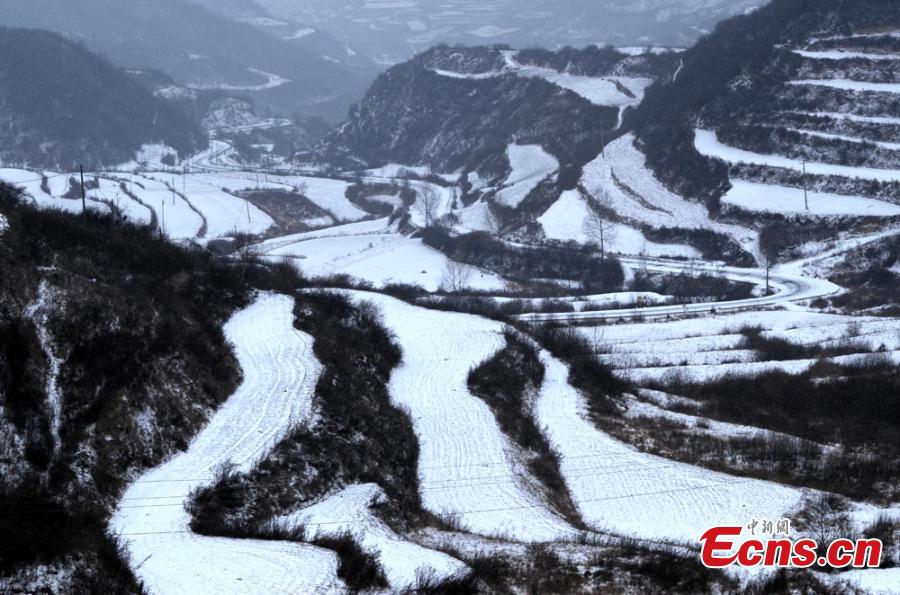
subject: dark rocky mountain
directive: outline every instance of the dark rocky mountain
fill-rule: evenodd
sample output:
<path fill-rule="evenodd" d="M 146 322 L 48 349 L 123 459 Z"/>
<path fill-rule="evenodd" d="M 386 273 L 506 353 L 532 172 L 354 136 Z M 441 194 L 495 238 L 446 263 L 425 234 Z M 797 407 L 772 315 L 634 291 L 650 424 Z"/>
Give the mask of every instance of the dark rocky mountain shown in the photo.
<path fill-rule="evenodd" d="M 132 70 L 154 69 L 168 73 L 178 85 L 195 89 L 215 89 L 251 96 L 260 108 L 272 110 L 284 115 L 317 115 L 336 121 L 343 119 L 350 104 L 361 97 L 373 74 L 297 44 L 266 33 L 251 24 L 235 21 L 197 5 L 181 0 L 88 0 L 76 3 L 65 0 L 37 0 L 25 3 L 14 0 L 0 0 L 0 8 L 6 25 L 52 30 L 78 41 L 117 65 Z"/>
<path fill-rule="evenodd" d="M 69 170 L 81 165 L 96 167 L 128 161 L 143 144 L 164 143 L 186 155 L 206 145 L 206 134 L 182 110 L 154 96 L 143 86 L 121 71 L 77 44 L 52 33 L 34 30 L 0 28 L 0 134 L 0 163 Z"/>
<path fill-rule="evenodd" d="M 676 76 L 661 79 L 651 89 L 629 123 L 636 129 L 651 168 L 671 187 L 689 196 L 715 204 L 733 178 L 772 182 L 797 188 L 805 184 L 817 190 L 897 200 L 897 183 L 854 179 L 850 176 L 802 176 L 799 172 L 763 165 L 728 164 L 701 155 L 694 147 L 695 127 L 715 131 L 721 143 L 747 151 L 833 165 L 900 169 L 900 152 L 890 149 L 900 141 L 900 120 L 900 96 L 879 84 L 900 84 L 900 61 L 885 59 L 900 54 L 900 4 L 892 0 L 777 0 L 756 12 L 720 23 L 714 32 L 682 55 L 683 63 Z"/>
<path fill-rule="evenodd" d="M 604 139 L 610 138 L 617 127 L 620 110 L 616 105 L 600 105 L 569 89 L 560 87 L 545 76 L 569 67 L 569 72 L 582 76 L 649 76 L 669 71 L 674 65 L 673 55 L 633 57 L 608 49 L 564 50 L 560 53 L 538 50 L 515 53 L 515 67 L 510 67 L 510 49 L 504 46 L 471 48 L 439 46 L 392 68 L 379 77 L 364 98 L 352 111 L 350 120 L 324 139 L 317 151 L 326 162 L 345 167 L 376 167 L 391 163 L 429 166 L 437 171 L 477 170 L 489 176 L 502 173 L 507 169 L 506 150 L 510 143 L 541 145 L 563 165 L 578 168 L 598 155 Z M 532 66 L 543 67 L 540 75 L 522 70 Z"/>

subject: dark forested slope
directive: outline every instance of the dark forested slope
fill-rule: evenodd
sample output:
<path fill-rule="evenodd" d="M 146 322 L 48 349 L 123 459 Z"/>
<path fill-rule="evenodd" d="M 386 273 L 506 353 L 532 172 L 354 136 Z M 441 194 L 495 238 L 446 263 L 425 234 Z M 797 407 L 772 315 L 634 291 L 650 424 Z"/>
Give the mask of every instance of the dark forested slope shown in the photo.
<path fill-rule="evenodd" d="M 95 167 L 128 161 L 143 144 L 164 143 L 184 154 L 206 145 L 205 134 L 179 109 L 154 96 L 125 73 L 92 54 L 79 45 L 47 31 L 0 28 L 0 163 L 69 170 L 80 164 Z"/>

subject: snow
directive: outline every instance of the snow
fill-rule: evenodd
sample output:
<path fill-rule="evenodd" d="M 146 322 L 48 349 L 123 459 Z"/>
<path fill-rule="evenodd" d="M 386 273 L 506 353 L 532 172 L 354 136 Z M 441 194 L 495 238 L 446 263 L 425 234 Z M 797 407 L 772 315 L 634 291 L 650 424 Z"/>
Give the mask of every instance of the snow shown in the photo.
<path fill-rule="evenodd" d="M 590 242 L 599 243 L 599 239 L 587 234 L 586 225 L 591 216 L 591 209 L 578 190 L 568 190 L 538 219 L 548 238 L 563 241 L 575 241 L 583 244 Z M 605 230 L 605 247 L 608 252 L 621 254 L 659 256 L 700 257 L 700 252 L 690 246 L 674 244 L 660 244 L 647 240 L 641 231 L 623 224 L 603 222 L 609 228 Z"/>
<path fill-rule="evenodd" d="M 175 177 L 175 189 L 185 195 L 192 206 L 205 217 L 207 224 L 207 238 L 227 237 L 236 233 L 261 234 L 275 225 L 271 217 L 247 201 L 230 194 L 201 180 L 188 176 Z M 158 172 L 144 174 L 150 178 L 165 183 L 172 183 L 173 174 Z"/>
<path fill-rule="evenodd" d="M 159 228 L 163 230 L 166 236 L 174 240 L 198 238 L 204 225 L 204 220 L 199 213 L 192 208 L 190 203 L 169 188 L 166 183 L 135 174 L 117 174 L 125 182 L 127 189 L 157 214 Z"/>
<path fill-rule="evenodd" d="M 801 491 L 765 481 L 734 477 L 643 453 L 597 429 L 587 418 L 587 404 L 583 396 L 567 383 L 569 368 L 546 352 L 541 352 L 541 359 L 547 372 L 535 408 L 538 424 L 543 426 L 551 444 L 561 456 L 561 471 L 584 521 L 596 529 L 643 539 L 695 542 L 704 531 L 715 525 L 744 525 L 752 518 L 782 518 L 799 507 L 803 495 Z"/>
<path fill-rule="evenodd" d="M 244 92 L 257 91 L 264 91 L 282 86 L 291 82 L 290 80 L 279 75 L 267 72 L 254 68 L 248 68 L 247 71 L 263 76 L 268 80 L 264 83 L 255 85 L 234 85 L 223 83 L 212 83 L 194 84 L 188 85 L 190 89 L 200 90 L 246 91 Z"/>
<path fill-rule="evenodd" d="M 666 189 L 646 165 L 645 155 L 634 146 L 634 134 L 627 134 L 608 145 L 602 154 L 585 166 L 582 185 L 596 197 L 601 197 L 623 220 L 658 228 L 706 229 L 730 237 L 752 255 L 759 255 L 758 232 L 735 225 L 719 223 L 710 219 L 707 209 L 702 205 L 688 201 Z"/>
<path fill-rule="evenodd" d="M 761 154 L 729 146 L 721 142 L 714 131 L 697 129 L 695 133 L 695 147 L 699 153 L 705 156 L 722 160 L 731 163 L 744 163 L 788 169 L 799 172 L 803 172 L 803 164 L 801 160 L 774 155 Z M 893 182 L 900 181 L 900 170 L 895 170 L 845 166 L 812 162 L 806 162 L 805 167 L 807 173 L 812 175 L 837 176 L 874 180 L 881 182 Z"/>
<path fill-rule="evenodd" d="M 791 81 L 788 84 L 798 86 L 822 86 L 841 90 L 854 91 L 900 94 L 900 83 L 876 83 L 856 81 L 841 79 L 827 79 L 823 80 L 815 79 Z"/>
<path fill-rule="evenodd" d="M 897 595 L 900 591 L 900 568 L 851 570 L 834 575 L 825 575 L 834 577 L 832 580 L 849 583 L 871 595 Z"/>
<path fill-rule="evenodd" d="M 86 192 L 87 197 L 114 206 L 128 221 L 144 225 L 150 225 L 152 221 L 152 211 L 148 207 L 137 202 L 121 190 L 119 182 L 104 178 L 98 178 L 95 174 L 91 174 L 90 178 L 98 183 L 98 188 L 90 189 Z"/>
<path fill-rule="evenodd" d="M 458 518 L 462 525 L 474 533 L 491 536 L 504 535 L 512 539 L 531 542 L 552 540 L 576 533 L 541 498 L 515 450 L 503 433 L 489 407 L 469 392 L 467 382 L 469 371 L 504 347 L 503 325 L 480 317 L 422 309 L 386 296 L 360 293 L 354 295 L 358 300 L 372 302 L 381 309 L 385 325 L 394 334 L 404 353 L 403 360 L 391 377 L 389 388 L 394 404 L 409 411 L 420 444 L 419 473 L 423 507 L 436 514 Z"/>
<path fill-rule="evenodd" d="M 687 50 L 683 48 L 658 47 L 652 46 L 644 47 L 632 46 L 627 46 L 623 47 L 616 47 L 615 50 L 620 53 L 630 56 L 643 56 L 649 54 L 657 55 L 671 53 L 681 53 Z M 604 48 L 606 44 L 598 44 L 598 47 Z"/>
<path fill-rule="evenodd" d="M 351 184 L 341 180 L 301 176 L 268 176 L 269 181 L 289 186 L 300 190 L 302 194 L 317 206 L 331 213 L 338 219 L 345 222 L 351 222 L 366 218 L 370 215 L 346 199 L 346 193 Z"/>
<path fill-rule="evenodd" d="M 48 363 L 44 385 L 47 408 L 50 415 L 50 428 L 53 444 L 54 457 L 58 456 L 61 444 L 60 439 L 60 432 L 62 420 L 62 410 L 63 396 L 59 384 L 59 375 L 63 362 L 57 355 L 49 329 L 50 314 L 49 309 L 54 298 L 53 294 L 46 280 L 42 280 L 39 285 L 37 299 L 27 307 L 25 314 L 34 324 L 41 348 L 45 355 Z M 0 231 L 2 231 L 4 221 L 0 215 Z"/>
<path fill-rule="evenodd" d="M 826 51 L 814 51 L 794 50 L 794 53 L 806 58 L 821 60 L 832 60 L 861 59 L 875 61 L 900 60 L 900 55 L 892 54 L 882 54 L 847 51 L 836 50 Z"/>
<path fill-rule="evenodd" d="M 5 217 L 1 214 L 0 215 L 0 235 L 2 235 L 9 227 L 8 223 Z"/>
<path fill-rule="evenodd" d="M 885 125 L 900 125 L 900 118 L 895 117 L 877 116 L 861 116 L 847 113 L 827 112 L 795 112 L 805 115 L 817 117 L 826 117 L 836 119 L 844 119 L 857 122 L 878 124 Z"/>
<path fill-rule="evenodd" d="M 418 285 L 429 291 L 437 291 L 441 286 L 450 261 L 444 254 L 424 244 L 421 239 L 407 237 L 397 233 L 386 231 L 386 220 L 380 220 L 380 232 L 366 233 L 372 226 L 363 227 L 360 234 L 342 235 L 339 227 L 277 239 L 257 246 L 256 252 L 272 260 L 288 259 L 306 275 L 312 277 L 345 274 L 374 284 L 379 287 L 392 283 L 402 283 Z M 497 290 L 506 288 L 506 282 L 496 275 L 463 265 L 468 280 L 463 284 L 473 289 Z"/>
<path fill-rule="evenodd" d="M 311 28 L 304 28 L 300 29 L 292 35 L 284 38 L 286 40 L 292 40 L 301 39 L 310 35 L 316 32 L 316 30 Z"/>
<path fill-rule="evenodd" d="M 45 193 L 41 186 L 42 173 L 20 169 L 6 168 L 0 168 L 0 180 L 24 189 L 26 195 L 30 197 L 37 208 L 58 210 L 73 214 L 80 214 L 82 210 L 82 201 L 78 199 L 63 199 Z M 91 200 L 86 203 L 88 209 L 104 212 L 109 212 L 108 205 Z M 51 174 L 59 178 L 67 180 L 71 174 Z"/>
<path fill-rule="evenodd" d="M 496 199 L 499 203 L 515 208 L 545 179 L 559 170 L 559 164 L 555 157 L 546 152 L 540 145 L 522 145 L 512 144 L 507 147 L 507 156 L 512 170 L 505 182 L 506 187 L 498 193 Z"/>
<path fill-rule="evenodd" d="M 292 428 L 310 418 L 315 387 L 321 368 L 313 354 L 311 337 L 293 328 L 293 300 L 289 297 L 264 294 L 249 307 L 233 316 L 224 329 L 243 371 L 243 383 L 191 443 L 187 450 L 142 476 L 127 489 L 111 521 L 111 530 L 122 537 L 128 548 L 132 568 L 151 593 L 249 593 L 342 592 L 343 586 L 336 576 L 337 560 L 335 553 L 307 545 L 284 542 L 202 537 L 189 531 L 189 516 L 184 507 L 191 491 L 210 482 L 216 469 L 227 462 L 236 465 L 237 471 L 248 472 Z"/>
<path fill-rule="evenodd" d="M 468 32 L 471 35 L 482 38 L 490 38 L 504 36 L 517 32 L 519 28 L 501 28 L 494 25 L 485 25 Z"/>
<path fill-rule="evenodd" d="M 145 144 L 135 154 L 135 158 L 128 162 L 118 165 L 113 168 L 118 171 L 133 171 L 139 169 L 165 170 L 167 166 L 161 162 L 164 157 L 171 157 L 177 159 L 179 153 L 173 148 L 163 144 Z"/>
<path fill-rule="evenodd" d="M 788 128 L 788 130 L 809 136 L 833 140 L 840 140 L 857 144 L 861 144 L 868 143 L 887 150 L 896 151 L 900 151 L 900 143 L 896 143 L 876 141 L 858 137 L 829 133 L 825 133 L 817 131 L 792 128 Z"/>
<path fill-rule="evenodd" d="M 348 533 L 354 536 L 365 550 L 376 557 L 384 570 L 390 587 L 397 592 L 414 585 L 420 573 L 430 575 L 440 580 L 469 572 L 466 565 L 447 554 L 426 548 L 403 538 L 395 532 L 371 510 L 372 506 L 386 501 L 387 497 L 377 484 L 356 484 L 348 486 L 318 503 L 291 514 L 276 519 L 276 525 L 288 528 L 302 526 L 306 528 L 307 538 L 312 539 L 318 535 L 337 536 Z"/>
<path fill-rule="evenodd" d="M 800 214 L 824 217 L 848 215 L 852 216 L 885 217 L 900 216 L 900 206 L 890 203 L 865 197 L 840 195 L 828 193 L 808 192 L 809 210 L 805 209 L 804 192 L 802 188 L 794 188 L 733 180 L 731 189 L 722 198 L 723 204 L 732 205 L 746 211 L 786 214 Z"/>

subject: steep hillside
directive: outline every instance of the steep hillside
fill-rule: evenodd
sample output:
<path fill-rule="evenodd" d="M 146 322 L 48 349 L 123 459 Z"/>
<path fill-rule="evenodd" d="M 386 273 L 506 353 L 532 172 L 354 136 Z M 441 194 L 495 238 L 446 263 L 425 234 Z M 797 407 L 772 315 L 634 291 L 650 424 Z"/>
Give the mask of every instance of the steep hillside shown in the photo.
<path fill-rule="evenodd" d="M 563 166 L 579 167 L 598 154 L 604 138 L 610 138 L 626 108 L 639 102 L 643 89 L 652 82 L 649 77 L 666 71 L 672 63 L 671 57 L 630 57 L 608 49 L 567 50 L 565 55 L 536 51 L 518 53 L 507 48 L 467 48 L 439 46 L 387 71 L 377 80 L 362 102 L 353 109 L 350 121 L 325 139 L 319 151 L 331 163 L 372 167 L 393 163 L 429 166 L 438 171 L 476 170 L 492 176 L 507 170 L 506 152 L 509 144 L 540 145 Z M 578 71 L 567 71 L 564 64 L 579 61 Z"/>
<path fill-rule="evenodd" d="M 344 119 L 348 106 L 361 96 L 370 79 L 370 74 L 361 72 L 302 47 L 260 31 L 250 24 L 235 21 L 183 0 L 129 0 L 91 0 L 75 3 L 64 0 L 41 0 L 25 3 L 14 0 L 0 0 L 0 9 L 7 25 L 47 29 L 67 35 L 106 57 L 115 64 L 131 70 L 154 69 L 168 73 L 179 85 L 196 90 L 218 90 L 249 95 L 261 106 L 276 110 L 285 115 L 297 113 L 322 116 L 335 120 Z"/>
<path fill-rule="evenodd" d="M 38 211 L 17 203 L 16 191 L 2 184 L 0 194 L 0 292 L 0 512 L 0 590 L 9 589 L 8 576 L 26 592 L 83 593 L 137 593 L 137 587 L 105 531 L 106 520 L 122 489 L 136 473 L 184 449 L 193 435 L 239 383 L 242 374 L 223 334 L 221 326 L 236 309 L 249 303 L 254 288 L 285 290 L 298 283 L 291 273 L 280 286 L 276 274 L 217 262 L 209 253 L 176 247 L 147 227 L 124 225 L 107 215 L 72 216 L 55 210 Z"/>
<path fill-rule="evenodd" d="M 76 44 L 51 33 L 32 30 L 0 28 L 0 135 L 0 163 L 69 170 L 83 164 L 91 168 L 129 161 L 143 144 L 164 143 L 186 155 L 206 145 L 206 135 L 181 110 L 154 96 L 124 73 Z"/>
<path fill-rule="evenodd" d="M 865 197 L 895 201 L 900 177 L 900 42 L 900 5 L 890 0 L 777 0 L 757 12 L 721 23 L 714 32 L 685 53 L 677 75 L 657 82 L 631 120 L 652 169 L 671 188 L 693 198 L 705 200 L 717 211 L 720 199 L 741 209 L 760 210 L 760 196 L 787 192 L 796 210 L 815 212 L 816 206 L 828 208 Z M 803 187 L 817 194 L 808 196 L 809 210 L 803 201 Z"/>

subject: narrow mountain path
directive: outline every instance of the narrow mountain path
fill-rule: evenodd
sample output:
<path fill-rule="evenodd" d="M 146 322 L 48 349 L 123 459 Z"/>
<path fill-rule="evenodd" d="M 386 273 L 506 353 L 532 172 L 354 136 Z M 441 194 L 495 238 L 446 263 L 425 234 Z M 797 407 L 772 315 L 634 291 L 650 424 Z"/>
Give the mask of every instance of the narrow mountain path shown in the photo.
<path fill-rule="evenodd" d="M 352 295 L 361 302 L 371 302 L 380 308 L 387 328 L 394 334 L 404 353 L 403 361 L 391 378 L 389 389 L 395 404 L 408 410 L 420 443 L 419 474 L 421 496 L 426 509 L 446 519 L 458 520 L 464 528 L 481 535 L 506 537 L 518 541 L 536 542 L 553 540 L 578 533 L 539 496 L 535 480 L 529 476 L 516 451 L 502 432 L 490 408 L 468 390 L 467 381 L 470 369 L 491 357 L 505 345 L 502 324 L 475 316 L 423 309 L 380 294 L 357 292 Z"/>
<path fill-rule="evenodd" d="M 231 463 L 241 472 L 249 471 L 292 427 L 310 418 L 315 387 L 321 368 L 313 353 L 313 338 L 293 328 L 293 299 L 267 293 L 246 309 L 236 314 L 225 326 L 225 335 L 233 345 L 244 375 L 242 384 L 183 453 L 143 475 L 127 489 L 110 524 L 113 532 L 122 536 L 130 554 L 132 568 L 151 594 L 227 593 L 320 593 L 343 592 L 344 586 L 336 577 L 337 563 L 335 553 L 305 544 L 203 537 L 190 532 L 186 503 L 192 490 L 210 483 L 218 466 Z"/>

